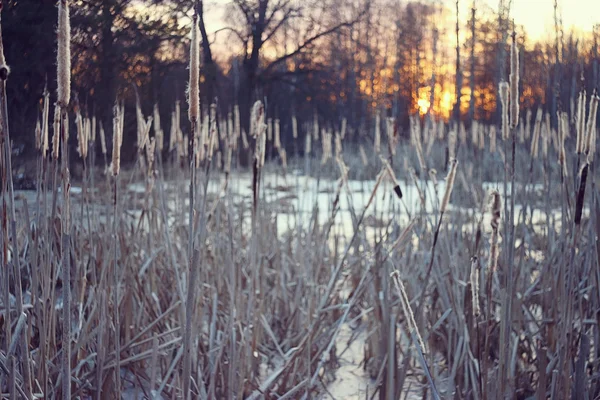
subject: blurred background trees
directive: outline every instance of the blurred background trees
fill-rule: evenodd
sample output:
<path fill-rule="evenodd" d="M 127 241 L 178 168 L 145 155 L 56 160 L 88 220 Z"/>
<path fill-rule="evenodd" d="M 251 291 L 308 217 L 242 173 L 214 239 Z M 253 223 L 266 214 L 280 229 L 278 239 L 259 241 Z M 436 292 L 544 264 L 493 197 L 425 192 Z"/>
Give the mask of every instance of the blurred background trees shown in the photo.
<path fill-rule="evenodd" d="M 554 32 L 544 41 L 532 42 L 523 26 L 513 26 L 506 4 L 501 0 L 499 10 L 477 4 L 457 18 L 457 11 L 464 0 L 441 3 L 389 0 L 233 0 L 225 2 L 199 1 L 202 48 L 202 109 L 214 101 L 223 116 L 239 104 L 243 126 L 247 126 L 250 106 L 257 98 L 266 99 L 268 116 L 281 120 L 282 140 L 291 147 L 291 116 L 296 115 L 301 123 L 317 120 L 324 129 L 339 129 L 343 118 L 347 118 L 350 139 L 358 140 L 373 129 L 374 114 L 396 117 L 401 127 L 407 127 L 409 115 L 417 113 L 424 117 L 447 120 L 459 118 L 469 124 L 472 118 L 496 124 L 498 113 L 497 90 L 499 79 L 506 79 L 508 38 L 515 28 L 521 45 L 521 101 L 523 109 L 542 107 L 555 119 L 556 110 L 571 111 L 578 92 L 584 87 L 589 95 L 599 84 L 598 72 L 600 27 L 591 32 L 566 32 L 557 14 Z M 168 136 L 171 113 L 178 99 L 185 113 L 190 19 L 193 9 L 192 0 L 72 0 L 74 106 L 100 119 L 110 137 L 112 109 L 116 99 L 125 101 L 131 134 L 125 134 L 124 155 L 133 147 L 135 123 L 135 91 L 139 93 L 144 114 L 151 115 L 155 102 L 159 106 L 164 131 Z M 34 130 L 44 86 L 55 92 L 55 0 L 4 0 L 3 29 L 6 58 L 13 71 L 8 84 L 11 127 L 15 143 L 25 154 L 33 152 Z"/>

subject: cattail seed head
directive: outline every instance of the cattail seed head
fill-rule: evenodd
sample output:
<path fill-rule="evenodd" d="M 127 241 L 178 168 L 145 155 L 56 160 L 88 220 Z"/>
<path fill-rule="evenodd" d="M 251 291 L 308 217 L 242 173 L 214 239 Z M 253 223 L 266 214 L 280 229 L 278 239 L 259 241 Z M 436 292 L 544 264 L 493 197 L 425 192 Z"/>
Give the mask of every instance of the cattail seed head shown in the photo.
<path fill-rule="evenodd" d="M 344 139 L 346 135 L 347 127 L 347 119 L 345 118 L 343 118 L 341 124 L 341 132 L 340 134 L 342 139 Z"/>
<path fill-rule="evenodd" d="M 579 154 L 584 151 L 585 125 L 585 101 L 586 95 L 585 91 L 581 91 L 578 98 L 577 111 L 576 127 L 577 132 L 576 147 L 576 153 Z"/>
<path fill-rule="evenodd" d="M 52 141 L 53 147 L 53 156 L 54 160 L 57 160 L 59 156 L 60 140 L 61 113 L 59 104 L 55 104 L 54 118 L 53 125 L 53 137 Z"/>
<path fill-rule="evenodd" d="M 308 131 L 305 136 L 305 150 L 304 150 L 306 155 L 310 155 L 312 148 L 312 137 L 310 133 Z"/>
<path fill-rule="evenodd" d="M 448 175 L 446 179 L 446 186 L 444 196 L 440 208 L 440 213 L 443 214 L 448 206 L 450 198 L 453 188 L 455 180 L 458 162 L 456 159 L 450 160 L 450 169 Z"/>
<path fill-rule="evenodd" d="M 113 141 L 112 164 L 112 173 L 115 177 L 119 175 L 120 169 L 120 153 L 122 141 L 122 131 L 121 127 L 122 125 L 120 121 L 123 117 L 121 109 L 117 104 L 114 109 L 113 126 Z"/>
<path fill-rule="evenodd" d="M 298 131 L 297 120 L 295 116 L 292 116 L 292 130 L 293 138 L 295 141 L 298 137 Z"/>
<path fill-rule="evenodd" d="M 455 129 L 451 129 L 448 135 L 448 149 L 449 159 L 453 159 L 456 158 L 457 134 Z"/>
<path fill-rule="evenodd" d="M 476 318 L 480 313 L 479 294 L 479 287 L 480 275 L 478 258 L 475 256 L 471 258 L 471 264 L 470 279 L 472 298 L 473 314 Z"/>
<path fill-rule="evenodd" d="M 510 101 L 511 105 L 510 118 L 510 122 L 511 128 L 516 128 L 519 122 L 519 52 L 516 39 L 516 32 L 512 32 L 511 58 L 510 63 L 511 67 L 510 76 Z"/>
<path fill-rule="evenodd" d="M 195 124 L 199 119 L 200 110 L 199 93 L 200 57 L 200 51 L 198 30 L 198 14 L 195 12 L 192 19 L 190 51 L 189 80 L 189 89 L 188 87 L 189 95 L 189 105 L 188 116 L 191 123 Z"/>
<path fill-rule="evenodd" d="M 381 135 L 381 131 L 380 124 L 381 126 L 380 119 L 380 115 L 379 110 L 376 115 L 375 122 L 374 146 L 374 152 L 379 153 L 380 151 Z"/>
<path fill-rule="evenodd" d="M 496 151 L 496 126 L 491 126 L 490 129 L 489 133 L 490 139 L 490 151 L 491 153 L 495 153 Z"/>
<path fill-rule="evenodd" d="M 274 148 L 277 149 L 281 148 L 280 133 L 280 123 L 279 119 L 275 119 L 274 124 Z"/>
<path fill-rule="evenodd" d="M 42 115 L 41 140 L 41 150 L 44 157 L 47 153 L 49 148 L 49 93 L 47 89 L 45 89 L 44 92 L 43 111 Z"/>
<path fill-rule="evenodd" d="M 41 123 L 39 119 L 39 117 L 36 123 L 35 132 L 36 151 L 37 150 L 42 150 L 42 132 Z"/>
<path fill-rule="evenodd" d="M 64 108 L 67 107 L 70 101 L 71 79 L 71 51 L 70 47 L 71 39 L 71 31 L 69 9 L 69 0 L 59 0 L 58 9 L 58 38 L 57 67 L 57 92 L 58 96 L 57 101 L 60 106 Z"/>
<path fill-rule="evenodd" d="M 499 88 L 500 98 L 502 106 L 502 139 L 507 140 L 509 136 L 509 91 L 510 87 L 508 83 L 504 81 L 500 83 Z"/>
<path fill-rule="evenodd" d="M 100 125 L 100 132 L 101 150 L 103 155 L 106 156 L 107 152 L 106 140 L 105 133 L 102 123 Z"/>
<path fill-rule="evenodd" d="M 540 141 L 541 128 L 543 113 L 541 107 L 537 109 L 536 119 L 534 124 L 533 135 L 531 145 L 531 155 L 533 159 L 537 159 L 538 157 L 539 139 Z"/>
<path fill-rule="evenodd" d="M 597 116 L 597 112 L 599 99 L 598 95 L 594 94 L 591 97 L 589 104 L 589 111 L 587 123 L 586 128 L 586 136 L 585 151 L 588 156 L 588 162 L 591 163 L 593 159 L 596 145 L 596 140 L 597 130 L 596 126 Z"/>
<path fill-rule="evenodd" d="M 359 150 L 362 162 L 364 167 L 368 166 L 368 159 L 365 151 L 363 146 L 361 144 L 359 147 Z"/>

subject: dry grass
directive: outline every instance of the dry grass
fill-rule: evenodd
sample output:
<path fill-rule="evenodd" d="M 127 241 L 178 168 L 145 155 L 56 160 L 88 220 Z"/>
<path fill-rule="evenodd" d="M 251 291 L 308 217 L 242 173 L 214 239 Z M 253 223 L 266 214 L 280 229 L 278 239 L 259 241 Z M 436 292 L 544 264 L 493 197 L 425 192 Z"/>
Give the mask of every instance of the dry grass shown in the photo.
<path fill-rule="evenodd" d="M 52 156 L 47 155 L 47 139 L 40 140 L 37 190 L 30 195 L 14 193 L 4 78 L 0 85 L 2 144 L 2 266 L 0 285 L 0 389 L 2 398 L 128 398 L 139 393 L 149 398 L 311 398 L 328 392 L 347 344 L 339 339 L 343 327 L 352 327 L 351 340 L 365 340 L 362 361 L 372 398 L 397 399 L 417 381 L 419 391 L 434 398 L 594 398 L 600 395 L 599 372 L 600 246 L 600 207 L 593 156 L 596 135 L 593 109 L 584 132 L 584 111 L 579 111 L 573 127 L 564 116 L 558 136 L 538 111 L 532 135 L 529 111 L 525 131 L 517 136 L 518 109 L 511 109 L 509 132 L 507 103 L 502 142 L 494 143 L 494 151 L 485 149 L 488 128 L 481 124 L 472 127 L 473 143 L 467 143 L 465 125 L 412 119 L 409 143 L 401 140 L 393 121 L 386 119 L 387 148 L 381 144 L 380 122 L 357 144 L 342 142 L 348 127 L 345 120 L 340 132 L 320 131 L 316 118 L 307 130 L 293 117 L 293 138 L 306 136 L 305 159 L 288 159 L 282 147 L 277 161 L 264 163 L 269 146 L 278 147 L 282 121 L 269 119 L 261 102 L 253 108 L 250 134 L 257 140 L 252 175 L 236 166 L 240 152 L 249 152 L 237 109 L 217 131 L 217 107 L 201 119 L 195 106 L 190 114 L 192 139 L 186 147 L 178 103 L 173 109 L 171 151 L 162 151 L 162 129 L 154 109 L 155 136 L 149 140 L 150 124 L 137 109 L 140 146 L 136 166 L 121 169 L 119 157 L 124 108 L 116 104 L 112 168 L 107 168 L 104 129 L 97 144 L 93 120 L 76 119 L 84 168 L 81 194 L 71 190 L 65 145 L 59 157 L 58 141 L 69 132 L 66 91 L 60 90 Z M 226 171 L 220 171 L 215 151 L 219 136 L 225 144 Z M 46 102 L 40 132 L 47 136 L 49 112 Z M 447 181 L 438 181 L 436 170 L 449 170 Z M 291 211 L 278 213 L 276 206 L 284 200 Z M 98 166 L 95 157 L 100 146 L 105 162 Z M 286 175 L 286 163 L 300 172 Z M 70 76 L 59 70 L 64 85 Z M 379 158 L 386 148 L 389 161 Z M 549 147 L 551 137 L 561 140 Z"/>

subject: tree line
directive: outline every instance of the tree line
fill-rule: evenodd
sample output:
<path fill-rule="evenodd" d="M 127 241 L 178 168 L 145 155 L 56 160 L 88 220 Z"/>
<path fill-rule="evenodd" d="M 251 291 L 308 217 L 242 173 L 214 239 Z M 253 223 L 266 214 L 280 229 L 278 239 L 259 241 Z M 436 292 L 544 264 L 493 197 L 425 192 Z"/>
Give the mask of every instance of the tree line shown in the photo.
<path fill-rule="evenodd" d="M 460 15 L 464 0 L 456 0 L 455 7 L 420 1 L 371 0 L 232 0 L 221 8 L 223 27 L 214 33 L 207 29 L 208 10 L 215 4 L 191 0 L 72 0 L 73 94 L 71 108 L 78 108 L 86 115 L 95 115 L 110 136 L 114 101 L 124 101 L 127 119 L 123 155 L 135 152 L 135 105 L 138 98 L 144 114 L 150 115 L 157 103 L 166 135 L 176 100 L 186 112 L 190 15 L 197 9 L 202 40 L 201 77 L 200 87 L 203 113 L 215 102 L 221 115 L 226 115 L 239 104 L 243 126 L 247 127 L 251 105 L 257 99 L 266 99 L 267 116 L 281 121 L 282 143 L 290 145 L 292 134 L 292 116 L 311 125 L 316 120 L 323 129 L 339 130 L 343 120 L 347 121 L 349 138 L 356 140 L 372 131 L 375 115 L 395 117 L 401 127 L 407 126 L 410 114 L 420 113 L 424 118 L 474 120 L 497 123 L 499 114 L 498 83 L 507 78 L 508 37 L 516 30 L 521 50 L 521 102 L 523 109 L 543 107 L 555 122 L 556 111 L 573 112 L 578 91 L 585 89 L 588 95 L 599 88 L 598 43 L 600 28 L 582 34 L 564 30 L 558 14 L 551 40 L 532 42 L 524 28 L 513 24 L 507 2 L 501 0 L 497 10 L 473 5 L 467 15 Z M 34 126 L 41 113 L 41 99 L 45 88 L 55 93 L 56 0 L 4 0 L 3 26 L 6 58 L 12 70 L 8 86 L 10 122 L 16 145 L 26 154 L 34 154 Z"/>

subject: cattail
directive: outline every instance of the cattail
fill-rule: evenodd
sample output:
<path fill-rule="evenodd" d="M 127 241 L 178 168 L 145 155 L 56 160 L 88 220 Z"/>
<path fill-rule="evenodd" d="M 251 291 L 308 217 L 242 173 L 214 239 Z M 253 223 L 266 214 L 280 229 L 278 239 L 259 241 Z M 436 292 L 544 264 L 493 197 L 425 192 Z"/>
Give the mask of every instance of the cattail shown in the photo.
<path fill-rule="evenodd" d="M 387 118 L 386 119 L 386 132 L 388 140 L 388 144 L 390 151 L 391 154 L 394 155 L 396 154 L 396 146 L 397 144 L 395 134 L 395 119 L 391 117 Z"/>
<path fill-rule="evenodd" d="M 176 138 L 178 138 L 182 136 L 181 125 L 181 111 L 180 102 L 178 99 L 175 104 L 175 130 Z"/>
<path fill-rule="evenodd" d="M 262 122 L 260 127 L 258 128 L 260 132 L 259 134 L 259 138 L 257 142 L 260 146 L 259 158 L 260 162 L 259 164 L 261 168 L 264 167 L 266 156 L 266 149 L 267 133 L 266 135 L 267 125 L 263 122 Z"/>
<path fill-rule="evenodd" d="M 254 104 L 252 108 L 250 122 L 250 136 L 257 137 L 258 133 L 258 129 L 260 125 L 260 121 L 264 118 L 264 110 L 262 102 L 258 99 Z"/>
<path fill-rule="evenodd" d="M 411 118 L 411 141 L 412 141 L 416 151 L 420 167 L 424 173 L 427 169 L 423 152 L 420 129 L 420 122 L 415 118 Z"/>
<path fill-rule="evenodd" d="M 169 147 L 169 151 L 173 151 L 174 150 L 177 143 L 177 136 L 176 119 L 174 110 L 171 114 L 171 125 L 170 130 Z"/>
<path fill-rule="evenodd" d="M 380 151 L 381 136 L 380 121 L 380 115 L 379 111 L 377 111 L 375 120 L 375 124 L 374 145 L 374 151 L 377 153 L 381 152 Z"/>
<path fill-rule="evenodd" d="M 209 161 L 211 161 L 216 147 L 216 143 L 218 143 L 218 137 L 216 122 L 216 115 L 217 107 L 215 103 L 212 103 L 210 107 L 209 131 L 207 157 Z"/>
<path fill-rule="evenodd" d="M 541 108 L 538 108 L 535 122 L 533 131 L 533 135 L 531 145 L 531 154 L 532 158 L 537 159 L 538 155 L 539 139 L 540 139 L 541 127 L 543 113 Z"/>
<path fill-rule="evenodd" d="M 279 151 L 279 155 L 282 163 L 282 168 L 285 170 L 283 171 L 287 170 L 287 154 L 285 149 L 281 148 Z"/>
<path fill-rule="evenodd" d="M 490 139 L 490 151 L 491 153 L 495 153 L 496 151 L 496 126 L 491 126 L 490 129 L 489 133 Z"/>
<path fill-rule="evenodd" d="M 543 124 L 541 132 L 542 154 L 544 159 L 548 158 L 548 149 L 550 137 L 551 136 L 549 122 L 549 114 L 547 113 L 545 114 L 546 118 L 546 122 Z"/>
<path fill-rule="evenodd" d="M 238 139 L 241 135 L 241 123 L 239 105 L 235 104 L 237 105 L 234 105 L 234 116 L 233 114 L 234 121 L 234 125 L 235 135 Z"/>
<path fill-rule="evenodd" d="M 296 116 L 292 116 L 292 130 L 293 138 L 294 140 L 298 139 L 298 129 Z"/>
<path fill-rule="evenodd" d="M 341 157 L 336 159 L 337 164 L 340 171 L 340 179 L 341 183 L 347 187 L 348 187 L 348 175 L 349 169 L 346 165 Z"/>
<path fill-rule="evenodd" d="M 510 61 L 511 69 L 509 78 L 510 82 L 510 101 L 511 105 L 510 116 L 510 124 L 512 129 L 516 128 L 519 122 L 519 53 L 516 38 L 516 32 L 512 32 L 511 60 Z"/>
<path fill-rule="evenodd" d="M 317 114 L 315 112 L 313 122 L 313 138 L 315 141 L 319 139 L 319 123 Z"/>
<path fill-rule="evenodd" d="M 321 163 L 322 165 L 326 163 L 332 156 L 332 147 L 331 142 L 332 138 L 332 134 L 329 132 L 324 131 L 322 134 L 322 158 Z"/>
<path fill-rule="evenodd" d="M 459 135 L 460 141 L 462 145 L 465 145 L 467 141 L 467 134 L 465 126 L 463 122 L 461 121 L 459 125 Z"/>
<path fill-rule="evenodd" d="M 305 153 L 306 155 L 310 155 L 311 151 L 311 147 L 312 139 L 311 134 L 307 132 L 305 136 Z"/>
<path fill-rule="evenodd" d="M 456 130 L 452 129 L 449 133 L 448 138 L 448 155 L 449 159 L 453 159 L 456 158 L 456 154 L 457 136 Z"/>
<path fill-rule="evenodd" d="M 589 168 L 589 164 L 585 161 L 580 171 L 580 182 L 579 187 L 577 192 L 576 201 L 574 221 L 575 225 L 580 225 L 581 223 L 585 193 L 588 172 Z"/>
<path fill-rule="evenodd" d="M 71 31 L 69 11 L 69 0 L 60 0 L 58 7 L 58 22 L 57 39 L 58 43 L 57 60 L 57 103 L 62 108 L 66 108 L 70 102 L 71 80 L 71 51 L 70 47 L 71 39 Z"/>
<path fill-rule="evenodd" d="M 443 214 L 448 206 L 451 194 L 453 189 L 456 173 L 458 162 L 455 158 L 450 161 L 450 169 L 448 175 L 446 179 L 446 184 L 445 191 L 442 202 L 440 208 L 440 213 Z"/>
<path fill-rule="evenodd" d="M 398 198 L 401 199 L 403 196 L 399 183 L 391 166 L 388 161 L 381 157 L 381 161 L 382 163 L 385 167 L 388 173 L 388 175 L 393 184 L 393 189 Z"/>
<path fill-rule="evenodd" d="M 581 91 L 579 95 L 578 101 L 577 112 L 577 121 L 576 126 L 577 130 L 576 149 L 576 154 L 581 154 L 584 150 L 585 123 L 585 99 L 586 95 L 585 91 Z"/>
<path fill-rule="evenodd" d="M 58 159 L 59 155 L 60 134 L 61 118 L 60 106 L 57 104 L 55 104 L 55 108 L 53 126 L 53 137 L 52 141 L 53 147 L 53 157 L 56 161 Z"/>
<path fill-rule="evenodd" d="M 409 167 L 408 170 L 414 185 L 414 186 L 417 190 L 421 204 L 421 206 L 425 207 L 425 197 L 424 193 L 421 188 L 417 177 L 416 172 L 413 167 Z"/>
<path fill-rule="evenodd" d="M 249 149 L 249 144 L 246 132 L 244 131 L 246 130 L 242 130 L 241 132 L 243 148 L 246 150 Z"/>
<path fill-rule="evenodd" d="M 484 124 L 480 124 L 479 127 L 479 139 L 478 143 L 480 151 L 485 149 L 485 135 L 486 127 Z"/>
<path fill-rule="evenodd" d="M 272 118 L 268 118 L 267 121 L 267 141 L 270 142 L 273 140 L 273 123 Z"/>
<path fill-rule="evenodd" d="M 48 139 L 49 133 L 49 93 L 47 89 L 45 89 L 44 92 L 43 111 L 42 116 L 41 139 L 41 150 L 44 157 L 47 153 L 49 148 L 49 137 Z"/>
<path fill-rule="evenodd" d="M 200 56 L 199 38 L 198 31 L 198 17 L 197 12 L 195 12 L 192 19 L 190 51 L 189 78 L 189 107 L 188 114 L 190 122 L 194 125 L 199 119 L 200 108 L 199 95 Z"/>
<path fill-rule="evenodd" d="M 120 132 L 120 124 L 119 120 L 121 116 L 117 106 L 113 120 L 113 142 L 112 165 L 112 170 L 113 176 L 118 176 L 120 169 L 120 149 L 121 145 Z"/>
<path fill-rule="evenodd" d="M 78 146 L 77 151 L 81 158 L 85 160 L 87 158 L 88 146 L 88 137 L 85 129 L 83 120 L 80 112 L 78 111 L 76 115 L 77 136 L 78 140 Z"/>
<path fill-rule="evenodd" d="M 471 264 L 470 279 L 472 298 L 473 314 L 476 318 L 480 314 L 479 295 L 480 268 L 477 256 L 473 256 L 471 259 Z"/>
<path fill-rule="evenodd" d="M 344 139 L 346 135 L 347 127 L 347 119 L 345 118 L 343 118 L 341 124 L 341 138 Z"/>
<path fill-rule="evenodd" d="M 475 119 L 472 123 L 471 130 L 471 140 L 474 147 L 478 148 L 479 146 L 479 124 Z"/>
<path fill-rule="evenodd" d="M 435 193 L 439 192 L 438 191 L 438 185 L 437 174 L 437 170 L 433 168 L 431 168 L 428 173 L 429 173 L 429 177 L 433 184 Z"/>
<path fill-rule="evenodd" d="M 280 123 L 279 119 L 275 119 L 274 124 L 274 148 L 277 149 L 281 148 L 280 133 Z"/>
<path fill-rule="evenodd" d="M 509 91 L 510 87 L 507 82 L 503 81 L 504 82 L 500 82 L 499 87 L 500 98 L 502 107 L 502 139 L 506 141 L 509 137 Z"/>
<path fill-rule="evenodd" d="M 101 121 L 100 128 L 100 132 L 101 150 L 103 155 L 106 156 L 107 152 L 106 140 L 105 135 L 105 131 L 104 131 L 102 122 Z"/>
<path fill-rule="evenodd" d="M 359 147 L 359 150 L 362 162 L 365 167 L 368 166 L 368 159 L 365 151 L 363 146 L 361 144 Z"/>
<path fill-rule="evenodd" d="M 404 286 L 402 282 L 399 277 L 399 271 L 394 271 L 391 275 L 397 291 L 400 298 L 402 307 L 410 329 L 413 333 L 420 347 L 422 352 L 425 353 L 426 349 L 422 338 L 419 332 L 418 327 L 416 323 L 413 311 L 407 294 Z"/>
<path fill-rule="evenodd" d="M 564 176 L 567 176 L 566 155 L 565 146 L 565 142 L 569 128 L 569 118 L 567 112 L 558 112 L 558 124 L 559 128 L 558 133 L 559 146 L 558 157 L 559 163 L 563 168 L 563 172 Z"/>
<path fill-rule="evenodd" d="M 445 135 L 445 124 L 442 118 L 438 121 L 437 130 L 437 136 L 439 140 L 443 140 Z"/>
<path fill-rule="evenodd" d="M 231 143 L 228 139 L 228 142 L 226 148 L 226 154 L 225 158 L 224 173 L 229 174 L 231 170 L 232 155 L 233 149 L 233 143 Z"/>
<path fill-rule="evenodd" d="M 97 121 L 95 116 L 93 116 L 91 120 L 91 140 L 94 144 L 95 143 L 97 136 Z"/>
<path fill-rule="evenodd" d="M 149 141 L 148 145 L 146 147 L 146 157 L 148 164 L 148 177 L 149 179 L 153 179 L 154 175 L 154 162 L 155 158 L 156 140 L 155 138 L 151 138 Z"/>
<path fill-rule="evenodd" d="M 489 264 L 490 272 L 495 271 L 497 267 L 498 251 L 498 232 L 500 220 L 501 206 L 501 199 L 500 195 L 498 191 L 493 191 L 491 194 L 491 222 L 492 234 L 490 238 L 490 259 Z"/>
<path fill-rule="evenodd" d="M 342 139 L 340 134 L 336 132 L 335 137 L 335 158 L 341 157 L 342 151 Z"/>
<path fill-rule="evenodd" d="M 591 163 L 593 159 L 596 145 L 596 137 L 597 131 L 596 127 L 597 113 L 599 98 L 595 93 L 591 97 L 589 104 L 589 111 L 587 123 L 586 128 L 586 136 L 585 151 L 588 156 L 588 162 Z"/>
<path fill-rule="evenodd" d="M 526 113 L 525 132 L 525 139 L 530 139 L 531 135 L 531 124 L 532 112 L 530 108 L 528 108 Z"/>
<path fill-rule="evenodd" d="M 525 125 L 523 119 L 523 118 L 520 119 L 519 128 L 519 143 L 524 143 L 525 141 Z"/>
<path fill-rule="evenodd" d="M 35 145 L 37 150 L 42 150 L 42 132 L 41 123 L 39 119 L 39 118 L 37 119 L 35 130 L 35 139 L 36 143 Z"/>

